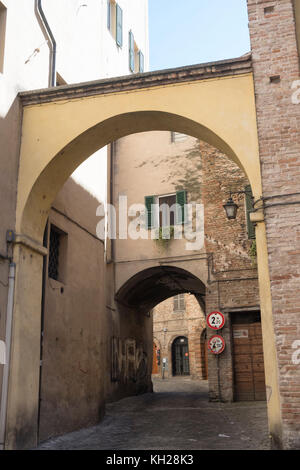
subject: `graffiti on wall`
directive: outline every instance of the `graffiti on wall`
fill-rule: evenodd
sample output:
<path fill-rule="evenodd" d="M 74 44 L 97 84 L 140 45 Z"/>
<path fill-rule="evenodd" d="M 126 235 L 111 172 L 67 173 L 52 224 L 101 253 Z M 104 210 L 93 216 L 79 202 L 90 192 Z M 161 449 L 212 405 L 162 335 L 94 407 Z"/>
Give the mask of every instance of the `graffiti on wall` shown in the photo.
<path fill-rule="evenodd" d="M 137 344 L 135 339 L 131 338 L 122 339 L 116 337 L 112 337 L 112 361 L 111 378 L 113 382 L 120 382 L 125 383 L 134 382 L 134 383 L 143 381 L 147 375 L 148 359 L 147 354 L 144 350 L 142 342 Z"/>

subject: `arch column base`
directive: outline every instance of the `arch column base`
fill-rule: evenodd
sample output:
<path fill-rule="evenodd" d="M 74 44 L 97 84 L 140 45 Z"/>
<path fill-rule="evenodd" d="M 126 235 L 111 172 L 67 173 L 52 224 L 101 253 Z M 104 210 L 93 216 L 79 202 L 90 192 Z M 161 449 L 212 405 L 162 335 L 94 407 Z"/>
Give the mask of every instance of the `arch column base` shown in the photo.
<path fill-rule="evenodd" d="M 13 259 L 16 264 L 16 274 L 12 334 L 9 383 L 8 390 L 8 401 L 6 419 L 5 450 L 31 449 L 37 447 L 38 437 L 39 382 L 40 371 L 41 310 L 43 261 L 44 250 L 37 250 L 37 245 L 32 246 L 28 243 L 22 243 L 20 237 L 14 247 Z"/>
<path fill-rule="evenodd" d="M 271 290 L 268 260 L 266 229 L 263 213 L 260 211 L 256 216 L 256 232 L 257 254 L 257 262 L 259 281 L 260 300 L 261 308 L 261 321 L 263 337 L 263 342 L 265 375 L 269 429 L 270 436 L 272 440 L 272 447 L 278 449 L 283 449 L 283 429 L 281 411 L 278 370 L 278 362 L 273 318 Z"/>

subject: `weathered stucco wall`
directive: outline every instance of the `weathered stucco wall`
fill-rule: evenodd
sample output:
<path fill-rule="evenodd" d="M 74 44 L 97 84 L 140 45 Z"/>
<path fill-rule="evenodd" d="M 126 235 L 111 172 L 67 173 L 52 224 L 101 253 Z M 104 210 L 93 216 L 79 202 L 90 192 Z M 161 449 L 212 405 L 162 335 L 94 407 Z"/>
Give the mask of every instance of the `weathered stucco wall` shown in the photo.
<path fill-rule="evenodd" d="M 107 344 L 109 340 L 106 323 L 104 255 L 104 243 L 95 237 L 96 212 L 99 202 L 78 185 L 70 179 L 65 185 L 54 202 L 49 218 L 47 229 L 47 244 L 49 248 L 49 229 L 52 224 L 64 233 L 64 241 L 60 247 L 60 260 L 58 266 L 59 271 L 63 277 L 55 280 L 48 276 L 48 263 L 44 282 L 44 292 L 42 354 L 39 437 L 40 440 L 97 423 L 104 413 L 104 401 L 105 381 L 108 374 L 107 365 Z"/>

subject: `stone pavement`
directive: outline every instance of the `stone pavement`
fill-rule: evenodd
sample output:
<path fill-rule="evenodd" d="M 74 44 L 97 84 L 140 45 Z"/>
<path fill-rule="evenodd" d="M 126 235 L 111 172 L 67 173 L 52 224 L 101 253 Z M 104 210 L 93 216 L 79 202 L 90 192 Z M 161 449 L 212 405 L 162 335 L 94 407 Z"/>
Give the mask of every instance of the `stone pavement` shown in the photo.
<path fill-rule="evenodd" d="M 165 380 L 159 379 L 153 379 L 155 393 L 151 393 L 123 399 L 117 402 L 107 405 L 105 417 L 99 425 L 52 439 L 40 445 L 38 449 L 69 450 L 89 449 L 93 450 L 266 450 L 270 449 L 270 441 L 268 436 L 266 402 L 213 403 L 208 401 L 208 386 L 207 381 L 198 381 L 180 377 Z"/>

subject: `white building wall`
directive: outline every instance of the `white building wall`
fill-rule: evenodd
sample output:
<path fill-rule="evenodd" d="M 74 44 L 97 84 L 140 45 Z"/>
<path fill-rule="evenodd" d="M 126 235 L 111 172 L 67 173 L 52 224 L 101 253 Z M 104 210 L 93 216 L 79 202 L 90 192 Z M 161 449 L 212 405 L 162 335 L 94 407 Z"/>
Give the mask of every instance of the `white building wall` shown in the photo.
<path fill-rule="evenodd" d="M 133 32 L 135 41 L 145 57 L 145 72 L 149 67 L 148 38 L 148 0 L 117 0 L 123 11 L 123 43 L 122 47 L 117 46 L 116 41 L 107 27 L 107 0 L 42 0 L 42 6 L 57 43 L 56 70 L 68 84 L 76 83 L 129 74 L 129 49 L 128 44 L 129 30 Z M 12 103 L 20 91 L 29 90 L 47 87 L 49 82 L 49 48 L 47 42 L 38 22 L 35 12 L 35 0 L 1 0 L 2 4 L 7 7 L 7 15 L 4 66 L 3 73 L 0 73 L 0 118 L 5 118 Z M 87 189 L 100 200 L 104 200 L 106 193 L 106 149 L 101 150 L 77 169 L 73 176 L 75 180 Z"/>

